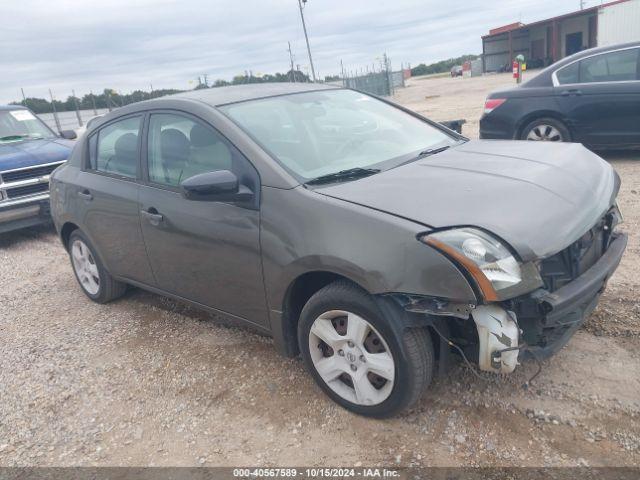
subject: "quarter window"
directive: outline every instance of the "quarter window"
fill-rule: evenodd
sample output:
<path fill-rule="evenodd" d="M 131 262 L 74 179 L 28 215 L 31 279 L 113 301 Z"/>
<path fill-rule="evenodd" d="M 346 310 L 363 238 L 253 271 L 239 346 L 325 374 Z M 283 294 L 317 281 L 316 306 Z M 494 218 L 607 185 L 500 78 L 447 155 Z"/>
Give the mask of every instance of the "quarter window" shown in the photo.
<path fill-rule="evenodd" d="M 136 177 L 138 158 L 138 140 L 141 121 L 141 117 L 133 117 L 112 123 L 100 130 L 90 138 L 89 143 L 90 152 L 89 159 L 89 168 L 96 171 L 132 178 Z"/>
<path fill-rule="evenodd" d="M 579 83 L 579 61 L 561 69 L 556 72 L 556 76 L 558 81 L 561 85 L 568 84 L 574 84 Z"/>
<path fill-rule="evenodd" d="M 148 143 L 148 157 L 149 179 L 153 183 L 165 185 L 172 187 L 178 187 L 183 180 L 202 173 L 223 170 L 231 170 L 241 179 L 246 176 L 256 178 L 251 173 L 252 168 L 246 159 L 224 138 L 212 128 L 196 120 L 181 115 L 173 114 L 157 113 L 150 116 Z"/>

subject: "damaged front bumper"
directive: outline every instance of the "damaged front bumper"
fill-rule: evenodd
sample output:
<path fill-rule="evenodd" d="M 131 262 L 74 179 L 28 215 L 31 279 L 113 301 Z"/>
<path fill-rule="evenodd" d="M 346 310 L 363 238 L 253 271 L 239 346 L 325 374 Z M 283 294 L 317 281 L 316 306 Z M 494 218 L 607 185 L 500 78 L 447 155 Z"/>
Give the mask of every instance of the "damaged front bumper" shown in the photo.
<path fill-rule="evenodd" d="M 621 261 L 627 242 L 627 234 L 619 233 L 613 235 L 606 251 L 592 266 L 576 279 L 553 292 L 543 289 L 539 289 L 529 294 L 498 304 L 479 306 L 471 313 L 478 329 L 479 343 L 479 366 L 483 370 L 505 373 L 513 371 L 517 363 L 516 358 L 522 359 L 531 354 L 538 359 L 548 358 L 564 346 L 596 306 L 600 295 L 604 290 L 607 282 Z"/>

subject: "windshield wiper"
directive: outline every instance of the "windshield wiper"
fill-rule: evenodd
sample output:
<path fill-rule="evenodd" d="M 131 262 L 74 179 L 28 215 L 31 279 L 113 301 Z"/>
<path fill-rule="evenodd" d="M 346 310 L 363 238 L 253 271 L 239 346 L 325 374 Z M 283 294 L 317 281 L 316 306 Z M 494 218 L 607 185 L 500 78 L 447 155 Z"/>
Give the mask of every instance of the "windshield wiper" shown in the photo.
<path fill-rule="evenodd" d="M 364 168 L 352 168 L 320 176 L 305 183 L 309 185 L 329 183 L 337 181 L 361 178 L 375 174 L 380 172 L 380 169 Z"/>
<path fill-rule="evenodd" d="M 417 155 L 416 159 L 424 158 L 424 157 L 436 154 L 446 150 L 450 148 L 452 146 L 448 145 L 447 146 L 443 146 L 438 148 L 434 148 L 428 149 L 422 151 Z"/>
<path fill-rule="evenodd" d="M 420 159 L 439 153 L 451 148 L 451 145 L 448 145 L 436 148 L 432 148 L 426 149 L 420 152 L 414 157 L 408 160 L 401 163 L 394 168 L 408 164 Z"/>

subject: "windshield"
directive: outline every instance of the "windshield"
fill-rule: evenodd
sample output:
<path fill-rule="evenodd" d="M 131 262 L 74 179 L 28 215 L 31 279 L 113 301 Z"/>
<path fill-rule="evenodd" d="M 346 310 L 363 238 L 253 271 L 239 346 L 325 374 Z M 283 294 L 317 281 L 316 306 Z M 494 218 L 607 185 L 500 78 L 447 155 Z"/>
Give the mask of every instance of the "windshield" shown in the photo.
<path fill-rule="evenodd" d="M 232 119 L 261 144 L 261 146 L 302 182 L 345 170 L 367 168 L 388 169 L 407 161 L 425 150 L 454 145 L 459 141 L 427 123 L 377 99 L 351 90 L 331 90 L 287 95 L 226 105 L 221 108 Z"/>
<path fill-rule="evenodd" d="M 20 141 L 25 139 L 44 138 L 55 138 L 53 132 L 28 110 L 6 110 L 0 112 L 0 142 L 5 142 Z"/>

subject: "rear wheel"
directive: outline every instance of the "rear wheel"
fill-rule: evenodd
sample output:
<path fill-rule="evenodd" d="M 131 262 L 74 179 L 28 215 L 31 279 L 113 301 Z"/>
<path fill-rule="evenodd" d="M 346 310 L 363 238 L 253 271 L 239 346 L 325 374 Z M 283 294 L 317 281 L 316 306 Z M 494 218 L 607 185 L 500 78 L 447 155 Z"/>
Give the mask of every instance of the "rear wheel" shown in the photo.
<path fill-rule="evenodd" d="M 522 140 L 537 141 L 564 142 L 570 142 L 571 138 L 570 133 L 565 124 L 560 121 L 553 118 L 541 118 L 530 122 L 523 130 L 521 137 Z"/>
<path fill-rule="evenodd" d="M 388 417 L 412 405 L 431 381 L 434 361 L 433 348 L 430 336 L 425 329 L 401 329 L 391 323 L 398 319 L 384 317 L 371 295 L 349 282 L 339 281 L 325 287 L 312 296 L 302 311 L 298 332 L 299 344 L 305 363 L 315 380 L 328 396 L 342 406 L 356 413 L 374 417 Z"/>
<path fill-rule="evenodd" d="M 73 269 L 77 280 L 85 294 L 92 300 L 98 303 L 105 303 L 120 297 L 126 292 L 126 284 L 115 280 L 104 267 L 95 253 L 95 250 L 86 236 L 80 230 L 76 230 L 70 234 L 69 243 L 69 253 Z"/>

